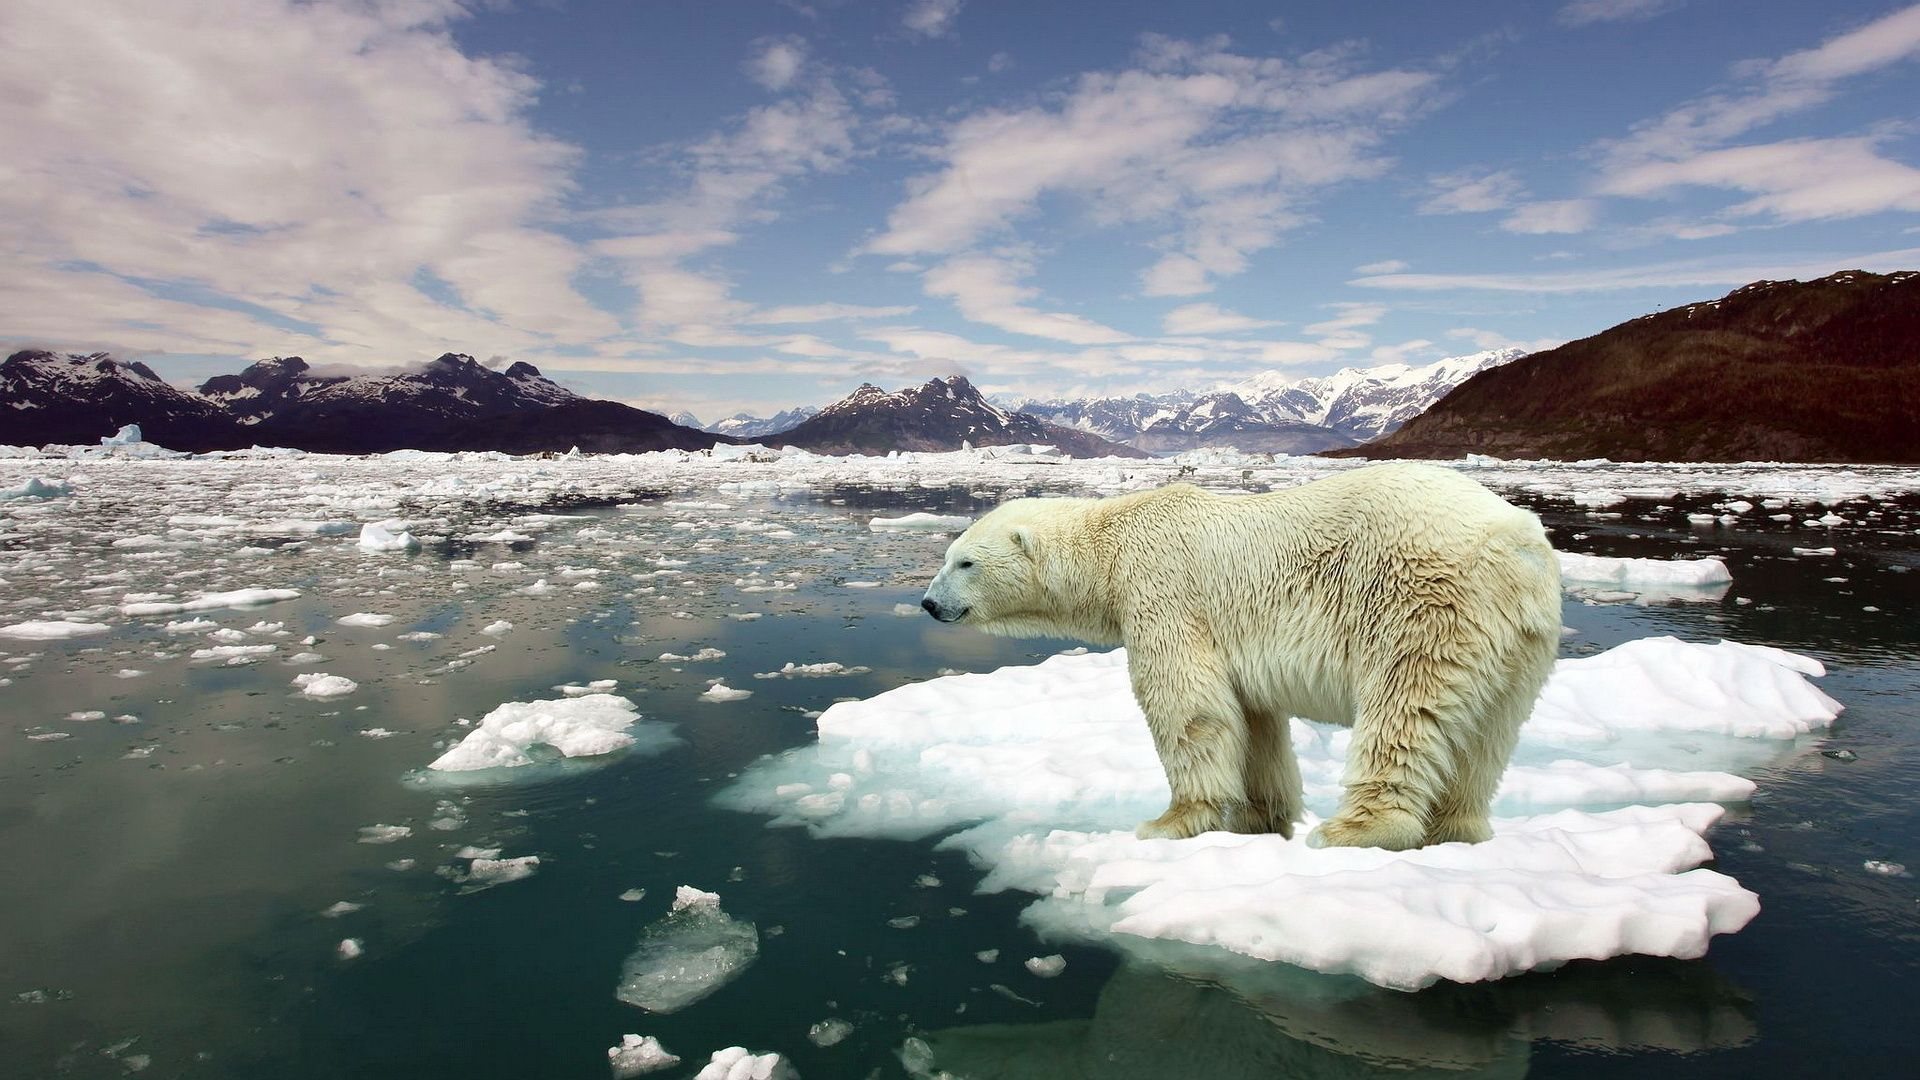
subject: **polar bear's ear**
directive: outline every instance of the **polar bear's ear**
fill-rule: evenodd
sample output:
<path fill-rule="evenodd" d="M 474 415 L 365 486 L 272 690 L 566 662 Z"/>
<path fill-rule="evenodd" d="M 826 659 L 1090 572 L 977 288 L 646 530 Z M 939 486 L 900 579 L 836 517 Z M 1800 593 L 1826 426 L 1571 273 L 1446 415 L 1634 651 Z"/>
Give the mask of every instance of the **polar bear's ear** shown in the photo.
<path fill-rule="evenodd" d="M 1017 549 L 1029 555 L 1033 554 L 1036 548 L 1036 541 L 1032 530 L 1024 525 L 1012 529 L 1011 538 Z"/>

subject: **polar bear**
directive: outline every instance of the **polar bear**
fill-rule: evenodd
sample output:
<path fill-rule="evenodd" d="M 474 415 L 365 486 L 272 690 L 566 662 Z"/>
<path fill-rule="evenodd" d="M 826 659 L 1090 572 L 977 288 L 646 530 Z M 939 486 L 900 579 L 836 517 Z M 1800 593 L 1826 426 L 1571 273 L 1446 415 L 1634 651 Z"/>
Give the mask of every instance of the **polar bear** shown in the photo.
<path fill-rule="evenodd" d="M 1400 848 L 1489 838 L 1488 808 L 1519 732 L 1554 661 L 1561 626 L 1559 568 L 1539 520 L 1450 468 L 1397 462 L 1359 469 L 1263 495 L 1218 495 L 1184 484 L 1103 499 L 1018 499 L 982 516 L 952 543 L 921 604 L 937 620 L 1009 636 L 1058 636 L 1127 646 L 1132 689 L 1148 723 L 1171 790 L 1168 811 L 1138 828 L 1139 836 L 1183 838 L 1212 830 L 1291 833 L 1302 811 L 1302 785 L 1288 734 L 1292 715 L 1353 726 L 1340 809 L 1307 837 L 1310 845 Z"/>

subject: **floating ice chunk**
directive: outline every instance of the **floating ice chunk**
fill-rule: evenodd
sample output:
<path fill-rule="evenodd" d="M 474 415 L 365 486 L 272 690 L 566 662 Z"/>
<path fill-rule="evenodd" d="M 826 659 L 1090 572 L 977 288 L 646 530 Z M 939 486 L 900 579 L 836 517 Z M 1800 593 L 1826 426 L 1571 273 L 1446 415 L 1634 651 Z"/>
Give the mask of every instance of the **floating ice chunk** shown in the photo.
<path fill-rule="evenodd" d="M 1627 594 L 1643 603 L 1677 600 L 1718 600 L 1733 580 L 1723 561 L 1716 558 L 1692 560 L 1667 560 L 1632 558 L 1617 558 L 1557 552 L 1563 583 L 1569 592 L 1597 599 L 1609 599 L 1613 597 L 1595 595 L 1595 589 Z"/>
<path fill-rule="evenodd" d="M 324 700 L 344 696 L 358 690 L 358 684 L 346 677 L 322 673 L 310 673 L 296 676 L 292 681 L 292 685 L 298 687 L 301 694 L 309 698 Z"/>
<path fill-rule="evenodd" d="M 690 655 L 683 655 L 670 652 L 662 653 L 658 659 L 665 662 L 703 662 L 723 658 L 728 654 L 719 648 L 705 647 Z"/>
<path fill-rule="evenodd" d="M 699 696 L 698 700 L 711 703 L 721 703 L 742 700 L 752 696 L 753 691 L 738 689 L 729 687 L 721 680 L 716 680 L 708 689 Z"/>
<path fill-rule="evenodd" d="M 20 484 L 6 487 L 0 487 L 0 501 L 35 498 L 58 498 L 70 496 L 74 493 L 69 482 L 61 479 L 30 477 Z"/>
<path fill-rule="evenodd" d="M 403 530 L 397 533 L 378 523 L 367 523 L 362 528 L 358 542 L 359 549 L 365 552 L 376 553 L 410 551 L 419 549 L 421 545 L 411 532 Z"/>
<path fill-rule="evenodd" d="M 258 644 L 254 645 L 220 645 L 193 650 L 188 656 L 192 660 L 224 659 L 229 666 L 256 662 L 277 650 L 279 646 L 272 644 Z"/>
<path fill-rule="evenodd" d="M 481 629 L 480 633 L 495 636 L 503 636 L 514 629 L 514 623 L 503 619 L 494 621 Z"/>
<path fill-rule="evenodd" d="M 342 960 L 351 960 L 360 957 L 364 952 L 363 940 L 356 938 L 348 938 L 342 940 L 336 948 L 336 956 Z"/>
<path fill-rule="evenodd" d="M 1837 550 L 1829 545 L 1825 547 L 1807 548 L 1795 547 L 1791 549 L 1794 554 L 1800 556 L 1832 556 L 1837 554 Z"/>
<path fill-rule="evenodd" d="M 201 617 L 196 617 L 190 620 L 170 621 L 165 624 L 164 629 L 167 633 L 191 633 L 219 629 L 218 624 L 212 620 Z"/>
<path fill-rule="evenodd" d="M 29 621 L 0 626 L 0 637 L 30 640 L 59 640 L 105 633 L 113 628 L 107 624 L 67 620 L 48 620 L 44 621 Z"/>
<path fill-rule="evenodd" d="M 389 625 L 395 621 L 395 617 L 391 614 L 363 612 L 356 612 L 335 620 L 338 624 L 351 627 L 374 628 Z"/>
<path fill-rule="evenodd" d="M 298 598 L 302 594 L 292 589 L 244 588 L 237 590 L 204 594 L 191 600 L 180 602 L 139 602 L 122 604 L 120 611 L 129 616 L 166 615 L 229 608 L 248 608 Z"/>
<path fill-rule="evenodd" d="M 681 1059 L 664 1048 L 656 1037 L 628 1033 L 622 1036 L 622 1043 L 607 1050 L 613 1077 L 617 1080 L 624 1080 L 677 1065 Z"/>
<path fill-rule="evenodd" d="M 364 905 L 359 903 L 341 900 L 331 905 L 320 913 L 324 916 L 330 918 L 335 918 L 354 913 L 363 909 Z"/>
<path fill-rule="evenodd" d="M 1757 909 L 1755 897 L 1729 878 L 1697 867 L 1712 855 L 1701 835 L 1722 811 L 1694 800 L 1750 798 L 1754 785 L 1739 776 L 1696 769 L 1704 759 L 1758 760 L 1752 750 L 1655 736 L 1663 731 L 1724 733 L 1727 743 L 1789 738 L 1827 724 L 1840 707 L 1807 683 L 1821 667 L 1791 653 L 1730 643 L 1695 645 L 1658 637 L 1557 666 L 1508 770 L 1495 811 L 1538 816 L 1496 819 L 1494 840 L 1393 853 L 1369 849 L 1308 849 L 1301 840 L 1215 833 L 1185 841 L 1136 841 L 1132 826 L 1163 809 L 1168 796 L 1158 756 L 1129 689 L 1124 651 L 1053 657 L 1039 665 L 911 683 L 864 701 L 837 703 L 819 718 L 819 743 L 757 764 L 718 796 L 723 805 L 764 810 L 822 835 L 916 837 L 972 825 L 944 841 L 989 869 L 983 889 L 1019 888 L 1043 896 L 1027 913 L 1045 932 L 1114 943 L 1159 938 L 1362 977 L 1387 986 L 1417 987 L 1441 978 L 1472 980 L 1631 952 L 1698 957 L 1712 935 L 1740 929 Z M 1297 837 L 1338 804 L 1350 730 L 1295 720 L 1291 726 L 1308 808 Z M 1603 755 L 1622 753 L 1631 735 L 1632 764 Z M 1625 805 L 1643 800 L 1688 800 L 1676 805 Z"/>
<path fill-rule="evenodd" d="M 629 699 L 617 695 L 596 693 L 575 697 L 503 704 L 490 711 L 464 739 L 430 764 L 428 768 L 446 773 L 532 765 L 536 759 L 529 752 L 537 746 L 547 746 L 564 758 L 593 758 L 638 746 L 647 750 L 660 750 L 677 742 L 668 725 L 653 723 L 637 728 L 638 709 Z"/>
<path fill-rule="evenodd" d="M 360 836 L 358 842 L 369 844 L 389 844 L 412 835 L 412 827 L 399 825 L 377 824 L 359 828 Z"/>
<path fill-rule="evenodd" d="M 714 1052 L 708 1063 L 692 1080 L 793 1080 L 797 1075 L 778 1053 L 770 1052 L 756 1055 L 742 1047 L 734 1046 Z"/>
<path fill-rule="evenodd" d="M 854 1031 L 854 1027 L 850 1022 L 837 1018 L 829 1018 L 809 1026 L 808 1039 L 819 1047 L 825 1048 L 838 1044 Z"/>
<path fill-rule="evenodd" d="M 943 533 L 964 531 L 972 522 L 971 518 L 954 515 L 940 515 L 923 512 L 917 512 L 895 518 L 875 517 L 869 521 L 869 529 L 875 532 L 928 532 Z"/>
<path fill-rule="evenodd" d="M 1789 739 L 1829 725 L 1843 707 L 1805 680 L 1825 674 L 1819 662 L 1781 650 L 1726 641 L 1713 645 L 1683 642 L 1669 636 L 1632 640 L 1596 656 L 1558 660 L 1522 736 L 1567 745 L 1612 740 L 1629 731 L 1673 731 L 1713 733 L 1741 738 Z"/>
<path fill-rule="evenodd" d="M 899 617 L 917 618 L 925 614 L 924 610 L 918 605 L 901 602 L 892 606 L 892 614 Z"/>
<path fill-rule="evenodd" d="M 740 975 L 758 956 L 758 933 L 753 923 L 732 918 L 721 909 L 719 895 L 682 885 L 678 890 L 670 913 L 644 930 L 636 948 L 624 961 L 616 995 L 619 1000 L 654 1013 L 672 1013 L 703 999 Z"/>
<path fill-rule="evenodd" d="M 1067 965 L 1065 958 L 1059 954 L 1051 954 L 1046 956 L 1028 958 L 1024 963 L 1025 968 L 1031 973 L 1040 978 L 1053 978 L 1063 973 Z"/>
<path fill-rule="evenodd" d="M 780 670 L 754 674 L 756 679 L 808 677 L 825 677 L 864 674 L 870 672 L 871 668 L 864 666 L 848 666 L 838 662 L 823 662 L 807 664 L 797 664 L 787 661 Z"/>
<path fill-rule="evenodd" d="M 466 874 L 461 880 L 467 892 L 478 891 L 530 877 L 537 871 L 541 861 L 537 854 L 508 858 L 476 857 L 471 860 Z"/>

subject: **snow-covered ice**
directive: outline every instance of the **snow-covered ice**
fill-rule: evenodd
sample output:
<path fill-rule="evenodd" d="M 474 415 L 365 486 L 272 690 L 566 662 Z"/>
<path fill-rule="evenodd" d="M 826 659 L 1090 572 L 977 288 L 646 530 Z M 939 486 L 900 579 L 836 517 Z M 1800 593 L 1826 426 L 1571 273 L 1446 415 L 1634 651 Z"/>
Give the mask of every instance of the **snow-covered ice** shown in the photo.
<path fill-rule="evenodd" d="M 728 687 L 724 681 L 716 680 L 708 689 L 698 696 L 698 700 L 709 703 L 722 703 L 742 700 L 752 696 L 753 691 Z"/>
<path fill-rule="evenodd" d="M 172 602 L 150 601 L 126 603 L 121 606 L 121 613 L 130 616 L 166 615 L 231 608 L 249 608 L 299 598 L 301 594 L 297 590 L 252 587 L 228 591 L 205 593 L 188 601 Z"/>
<path fill-rule="evenodd" d="M 624 1080 L 677 1065 L 681 1059 L 665 1049 L 657 1038 L 630 1033 L 622 1036 L 622 1044 L 609 1048 L 607 1052 L 614 1080 Z"/>
<path fill-rule="evenodd" d="M 324 673 L 308 673 L 295 676 L 292 683 L 304 697 L 316 699 L 329 699 L 344 696 L 355 692 L 359 685 L 352 680 L 343 676 Z"/>
<path fill-rule="evenodd" d="M 876 517 L 869 520 L 869 528 L 876 532 L 928 532 L 943 533 L 964 531 L 971 523 L 972 519 L 964 516 L 935 514 L 924 512 L 916 512 L 895 518 Z"/>
<path fill-rule="evenodd" d="M 396 620 L 392 614 L 364 612 L 356 612 L 339 618 L 335 621 L 340 625 L 359 628 L 375 628 L 390 625 Z"/>
<path fill-rule="evenodd" d="M 421 545 L 411 532 L 404 529 L 396 531 L 381 523 L 367 523 L 362 527 L 358 541 L 359 550 L 371 553 L 401 552 L 418 550 Z"/>
<path fill-rule="evenodd" d="M 714 1052 L 706 1065 L 694 1076 L 692 1080 L 794 1080 L 796 1074 L 778 1053 L 770 1052 L 756 1054 L 739 1045 Z"/>
<path fill-rule="evenodd" d="M 669 914 L 646 928 L 634 950 L 624 960 L 615 995 L 619 1000 L 654 1013 L 672 1013 L 705 998 L 739 976 L 758 957 L 759 934 L 753 922 L 737 920 L 722 910 L 719 895 L 682 885 L 678 889 Z"/>
<path fill-rule="evenodd" d="M 1757 899 L 1729 877 L 1698 867 L 1712 857 L 1703 835 L 1722 813 L 1712 800 L 1742 800 L 1754 791 L 1751 780 L 1702 766 L 1755 761 L 1757 752 L 1830 724 L 1840 707 L 1806 681 L 1822 671 L 1815 661 L 1776 649 L 1651 638 L 1559 664 L 1526 728 L 1495 805 L 1495 838 L 1480 845 L 1446 844 L 1410 852 L 1306 848 L 1305 833 L 1337 804 L 1349 730 L 1295 719 L 1292 726 L 1309 812 L 1293 838 L 1214 833 L 1183 841 L 1134 839 L 1132 827 L 1162 810 L 1168 797 L 1157 755 L 1127 683 L 1124 651 L 1056 656 L 1040 664 L 911 683 L 863 701 L 837 703 L 819 718 L 819 743 L 764 760 L 719 796 L 723 805 L 764 812 L 827 836 L 919 837 L 966 827 L 943 841 L 987 868 L 986 890 L 1020 889 L 1044 896 L 1026 915 L 1049 936 L 1103 940 L 1168 939 L 1414 989 L 1441 978 L 1472 981 L 1630 952 L 1701 956 L 1711 935 L 1739 930 L 1758 909 Z"/>
<path fill-rule="evenodd" d="M 105 633 L 113 628 L 107 624 L 68 620 L 34 620 L 0 626 L 0 637 L 30 640 L 59 640 Z"/>
<path fill-rule="evenodd" d="M 593 693 L 556 699 L 504 703 L 491 711 L 461 741 L 432 762 L 428 768 L 444 772 L 461 772 L 529 766 L 535 763 L 534 748 L 545 746 L 563 758 L 593 758 L 624 750 L 658 752 L 678 743 L 669 724 L 641 720 L 636 706 L 629 699 L 615 694 Z"/>
<path fill-rule="evenodd" d="M 1629 594 L 1641 604 L 1675 600 L 1719 600 L 1733 580 L 1724 562 L 1716 558 L 1673 560 L 1638 558 L 1620 558 L 1557 552 L 1563 585 L 1577 595 L 1591 595 L 1601 591 Z"/>

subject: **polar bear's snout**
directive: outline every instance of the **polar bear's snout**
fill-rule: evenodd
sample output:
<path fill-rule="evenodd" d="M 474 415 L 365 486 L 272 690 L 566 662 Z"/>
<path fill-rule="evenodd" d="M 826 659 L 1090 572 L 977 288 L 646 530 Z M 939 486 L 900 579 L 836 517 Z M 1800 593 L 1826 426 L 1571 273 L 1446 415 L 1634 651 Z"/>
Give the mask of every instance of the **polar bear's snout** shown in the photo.
<path fill-rule="evenodd" d="M 962 607 L 956 611 L 950 606 L 934 598 L 930 591 L 923 599 L 920 606 L 938 621 L 949 623 L 957 621 L 966 615 L 971 607 Z"/>

